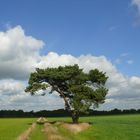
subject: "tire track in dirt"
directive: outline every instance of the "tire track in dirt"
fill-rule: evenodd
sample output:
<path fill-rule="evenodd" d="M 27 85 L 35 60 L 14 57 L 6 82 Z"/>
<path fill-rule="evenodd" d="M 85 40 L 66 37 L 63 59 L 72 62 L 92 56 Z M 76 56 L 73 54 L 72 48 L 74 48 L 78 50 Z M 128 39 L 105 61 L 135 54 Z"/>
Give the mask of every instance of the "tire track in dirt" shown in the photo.
<path fill-rule="evenodd" d="M 46 133 L 47 137 L 48 140 L 69 140 L 69 139 L 64 137 L 60 135 L 58 131 L 58 127 L 54 126 L 53 125 L 49 123 L 45 123 L 44 126 L 44 132 Z"/>
<path fill-rule="evenodd" d="M 36 127 L 36 123 L 33 123 L 30 128 L 29 128 L 19 136 L 16 140 L 28 140 L 29 138 L 29 137 L 35 128 Z"/>

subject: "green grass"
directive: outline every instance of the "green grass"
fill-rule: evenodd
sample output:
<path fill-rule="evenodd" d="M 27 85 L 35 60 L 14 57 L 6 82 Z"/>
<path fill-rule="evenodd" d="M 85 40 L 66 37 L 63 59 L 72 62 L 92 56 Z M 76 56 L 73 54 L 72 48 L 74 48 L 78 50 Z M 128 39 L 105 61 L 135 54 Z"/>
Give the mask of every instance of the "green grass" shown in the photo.
<path fill-rule="evenodd" d="M 0 140 L 15 140 L 17 137 L 18 136 L 28 128 L 29 128 L 32 123 L 34 120 L 35 119 L 0 119 Z"/>
<path fill-rule="evenodd" d="M 111 116 L 93 117 L 84 117 L 79 120 L 82 122 L 89 122 L 92 124 L 91 128 L 83 132 L 76 135 L 73 134 L 69 132 L 65 129 L 61 128 L 60 129 L 61 134 L 68 137 L 73 140 L 111 140 L 140 140 L 140 115 L 123 115 L 118 116 Z M 58 120 L 59 121 L 63 121 L 65 120 L 70 121 L 70 118 L 50 118 L 50 121 Z"/>
<path fill-rule="evenodd" d="M 58 125 L 58 128 L 59 134 L 65 137 L 69 138 L 69 140 L 140 140 L 140 115 L 120 115 L 116 116 L 106 116 L 98 117 L 100 116 L 94 117 L 82 117 L 80 118 L 80 122 L 89 122 L 91 123 L 91 127 L 87 130 L 78 134 L 74 134 L 65 129 L 61 126 Z M 28 128 L 29 128 L 31 123 L 35 121 L 37 119 L 0 119 L 0 140 L 15 140 L 17 136 L 18 136 Z M 30 138 L 30 140 L 46 140 L 45 136 L 41 130 L 43 129 L 43 125 L 37 125 Z M 48 118 L 48 120 L 52 122 L 55 121 L 62 121 L 71 122 L 71 118 Z"/>
<path fill-rule="evenodd" d="M 30 137 L 29 140 L 46 140 L 45 135 L 43 132 L 43 129 L 44 125 L 38 124 L 33 132 Z"/>

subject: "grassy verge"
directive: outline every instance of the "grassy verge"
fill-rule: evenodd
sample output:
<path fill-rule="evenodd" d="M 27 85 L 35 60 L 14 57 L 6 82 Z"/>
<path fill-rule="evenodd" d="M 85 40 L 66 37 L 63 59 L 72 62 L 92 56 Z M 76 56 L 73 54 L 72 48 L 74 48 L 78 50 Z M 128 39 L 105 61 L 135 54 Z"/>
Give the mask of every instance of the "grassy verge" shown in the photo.
<path fill-rule="evenodd" d="M 25 119 L 0 119 L 0 140 L 13 140 L 15 139 L 22 133 L 31 126 L 31 125 L 34 121 L 34 119 L 27 119 L 23 118 Z"/>

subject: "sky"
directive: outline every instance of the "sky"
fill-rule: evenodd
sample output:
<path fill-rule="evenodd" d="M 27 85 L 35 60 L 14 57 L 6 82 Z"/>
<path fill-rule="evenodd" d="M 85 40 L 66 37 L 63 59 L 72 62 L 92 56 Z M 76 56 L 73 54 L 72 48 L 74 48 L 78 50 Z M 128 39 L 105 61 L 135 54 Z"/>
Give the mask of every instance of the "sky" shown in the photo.
<path fill-rule="evenodd" d="M 63 102 L 56 94 L 43 97 L 39 95 L 31 96 L 23 91 L 26 88 L 30 73 L 33 72 L 36 67 L 43 68 L 77 64 L 87 73 L 90 69 L 98 68 L 98 69 L 106 72 L 109 77 L 107 84 L 109 91 L 105 104 L 101 105 L 99 109 L 106 110 L 117 108 L 122 109 L 136 108 L 136 109 L 140 108 L 140 67 L 139 63 L 140 57 L 139 53 L 140 51 L 140 0 L 119 0 L 115 1 L 109 0 L 104 1 L 102 0 L 36 0 L 0 0 L 0 109 L 7 109 L 40 110 L 45 109 L 49 110 L 63 108 Z"/>

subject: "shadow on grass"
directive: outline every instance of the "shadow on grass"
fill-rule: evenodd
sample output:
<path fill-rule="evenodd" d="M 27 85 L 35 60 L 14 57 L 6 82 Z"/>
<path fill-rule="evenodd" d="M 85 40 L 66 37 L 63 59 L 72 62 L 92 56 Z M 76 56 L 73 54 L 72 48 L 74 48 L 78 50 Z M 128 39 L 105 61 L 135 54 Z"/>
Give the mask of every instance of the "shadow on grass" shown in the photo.
<path fill-rule="evenodd" d="M 57 124 L 58 123 L 63 124 L 64 123 L 71 124 L 75 124 L 73 122 L 65 121 L 50 121 L 47 123 L 53 124 Z M 93 125 L 96 123 L 92 122 L 80 122 L 77 124 L 84 123 L 89 123 L 87 124 Z"/>
<path fill-rule="evenodd" d="M 32 125 L 34 123 L 27 123 L 27 125 Z"/>

